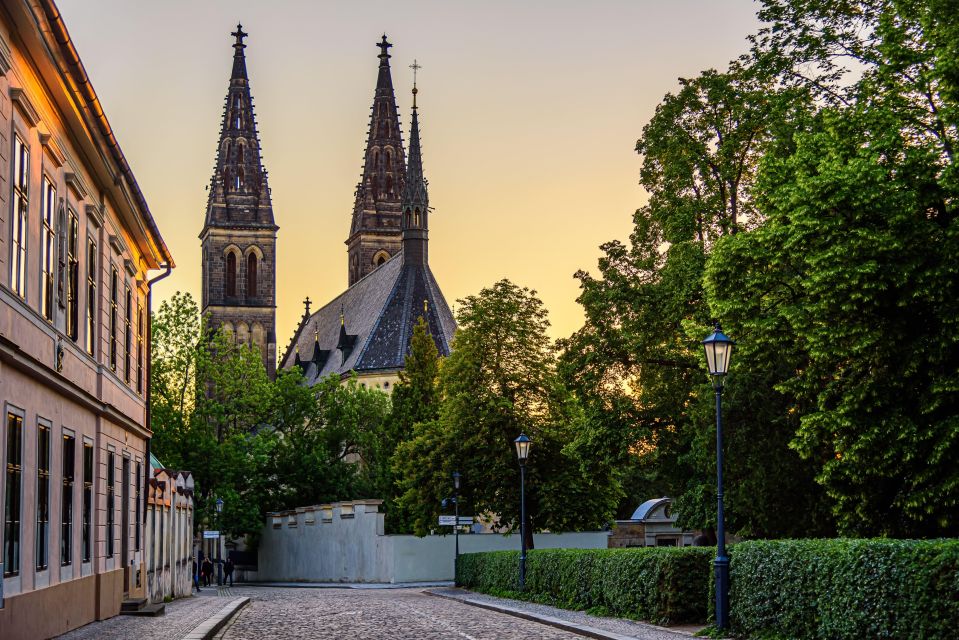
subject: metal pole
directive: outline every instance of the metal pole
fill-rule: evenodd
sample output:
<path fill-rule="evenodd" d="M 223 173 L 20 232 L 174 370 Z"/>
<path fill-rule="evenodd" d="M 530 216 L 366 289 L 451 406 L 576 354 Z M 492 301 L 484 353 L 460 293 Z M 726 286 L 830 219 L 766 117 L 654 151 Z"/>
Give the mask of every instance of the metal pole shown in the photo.
<path fill-rule="evenodd" d="M 458 561 L 459 551 L 458 537 L 459 533 L 458 499 L 458 490 L 454 489 L 454 499 L 456 524 L 454 528 L 455 548 L 455 561 Z"/>
<path fill-rule="evenodd" d="M 718 487 L 717 500 L 717 556 L 714 562 L 716 597 L 716 624 L 719 629 L 727 629 L 729 624 L 729 559 L 726 554 L 725 539 L 723 487 L 723 441 L 721 403 L 721 399 L 723 387 L 721 377 L 715 386 L 717 437 L 717 483 Z"/>
<path fill-rule="evenodd" d="M 526 526 L 525 493 L 525 462 L 521 466 L 521 551 L 520 560 L 519 589 L 522 591 L 525 587 L 526 559 L 527 553 L 526 538 L 525 534 Z"/>

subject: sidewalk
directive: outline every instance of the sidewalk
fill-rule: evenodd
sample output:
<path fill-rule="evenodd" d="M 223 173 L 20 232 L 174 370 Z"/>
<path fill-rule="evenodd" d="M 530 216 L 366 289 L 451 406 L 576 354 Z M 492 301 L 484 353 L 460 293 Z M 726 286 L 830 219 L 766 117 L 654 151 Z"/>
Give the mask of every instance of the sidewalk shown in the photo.
<path fill-rule="evenodd" d="M 523 601 L 494 597 L 457 588 L 437 588 L 425 590 L 425 594 L 457 601 L 462 603 L 537 622 L 584 636 L 601 640 L 689 640 L 703 625 L 684 625 L 668 628 L 624 619 L 593 616 L 581 611 L 575 611 Z"/>
<path fill-rule="evenodd" d="M 318 589 L 397 589 L 418 588 L 451 587 L 455 584 L 451 581 L 440 581 L 434 582 L 390 583 L 332 583 L 310 582 L 236 582 L 235 587 L 272 587 Z"/>
<path fill-rule="evenodd" d="M 204 587 L 200 593 L 191 597 L 178 599 L 166 604 L 165 614 L 155 617 L 117 616 L 89 624 L 57 637 L 57 640 L 180 640 L 186 637 L 199 627 L 221 614 L 226 606 L 232 603 L 237 603 L 238 598 L 227 589 L 219 593 L 215 587 Z"/>

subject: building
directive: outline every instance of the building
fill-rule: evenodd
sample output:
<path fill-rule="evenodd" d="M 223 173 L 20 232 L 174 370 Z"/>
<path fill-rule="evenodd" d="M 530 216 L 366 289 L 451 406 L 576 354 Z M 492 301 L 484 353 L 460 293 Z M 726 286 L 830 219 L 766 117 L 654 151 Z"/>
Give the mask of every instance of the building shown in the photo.
<path fill-rule="evenodd" d="M 617 520 L 609 539 L 609 548 L 656 546 L 692 546 L 696 533 L 682 530 L 676 526 L 678 516 L 672 509 L 672 500 L 666 497 L 646 501 L 637 507 L 629 520 Z"/>
<path fill-rule="evenodd" d="M 409 155 L 405 158 L 390 69 L 390 44 L 384 35 L 380 44 L 378 74 L 365 153 L 363 174 L 357 189 L 348 241 L 348 289 L 311 315 L 308 297 L 300 324 L 282 360 L 282 368 L 300 367 L 310 385 L 329 375 L 345 376 L 355 373 L 364 385 L 389 391 L 403 368 L 416 321 L 423 317 L 441 355 L 448 355 L 456 323 L 428 263 L 428 235 L 430 211 L 421 153 L 416 87 L 414 83 Z"/>
<path fill-rule="evenodd" d="M 193 496 L 194 480 L 190 472 L 165 469 L 151 456 L 151 474 L 147 488 L 145 529 L 146 551 L 145 562 L 146 584 L 146 600 L 159 606 L 167 598 L 190 597 L 193 585 L 192 576 L 194 506 Z"/>
<path fill-rule="evenodd" d="M 4 501 L 0 546 L 3 578 L 0 599 L 0 638 L 46 638 L 119 612 L 123 599 L 145 596 L 143 516 L 150 438 L 147 398 L 150 285 L 174 267 L 172 259 L 102 108 L 54 0 L 7 0 L 0 15 L 0 394 L 3 414 L 0 426 L 0 497 Z M 167 270 L 151 281 L 150 271 Z"/>
<path fill-rule="evenodd" d="M 201 311 L 209 315 L 211 327 L 222 329 L 239 343 L 254 345 L 260 352 L 269 377 L 274 377 L 276 364 L 275 309 L 275 247 L 278 228 L 274 220 L 267 173 L 263 166 L 244 51 L 246 34 L 239 25 L 232 34 L 235 38 L 232 70 L 225 102 L 214 170 L 209 186 L 208 204 L 203 229 L 200 235 L 202 246 L 202 278 Z"/>

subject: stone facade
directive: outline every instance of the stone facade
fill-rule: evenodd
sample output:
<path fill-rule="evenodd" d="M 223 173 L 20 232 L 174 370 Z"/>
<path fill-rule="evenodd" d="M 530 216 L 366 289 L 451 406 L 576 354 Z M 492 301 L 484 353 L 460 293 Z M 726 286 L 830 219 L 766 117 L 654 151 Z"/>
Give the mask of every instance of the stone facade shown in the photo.
<path fill-rule="evenodd" d="M 143 520 L 150 434 L 146 400 L 149 360 L 150 271 L 174 265 L 134 177 L 117 143 L 53 0 L 11 0 L 0 14 L 0 391 L 0 498 L 5 518 L 0 533 L 0 638 L 46 638 L 118 613 L 123 599 L 145 595 Z"/>
<path fill-rule="evenodd" d="M 190 472 L 161 469 L 153 469 L 147 491 L 145 530 L 146 548 L 145 560 L 146 578 L 146 597 L 151 603 L 163 602 L 165 598 L 178 598 L 192 595 L 192 554 L 194 511 L 193 490 L 194 482 Z"/>
<path fill-rule="evenodd" d="M 209 318 L 211 327 L 222 329 L 237 342 L 254 346 L 259 350 L 269 377 L 274 377 L 277 358 L 275 324 L 276 236 L 279 227 L 275 225 L 266 171 L 263 167 L 250 87 L 247 75 L 243 39 L 247 36 L 238 25 L 235 37 L 233 66 L 225 104 L 214 172 L 209 187 L 209 197 L 204 227 L 201 233 L 202 277 L 201 309 Z"/>

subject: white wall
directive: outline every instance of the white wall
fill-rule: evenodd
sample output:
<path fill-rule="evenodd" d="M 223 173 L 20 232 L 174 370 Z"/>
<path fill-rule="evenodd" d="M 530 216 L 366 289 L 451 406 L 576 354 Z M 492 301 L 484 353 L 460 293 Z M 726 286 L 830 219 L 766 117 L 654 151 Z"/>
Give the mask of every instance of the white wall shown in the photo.
<path fill-rule="evenodd" d="M 453 580 L 454 535 L 418 537 L 406 535 L 384 535 L 384 515 L 378 512 L 379 500 L 369 500 L 308 507 L 269 516 L 259 547 L 256 579 L 260 581 L 349 582 L 391 583 Z M 556 534 L 535 534 L 534 541 L 536 548 L 607 548 L 607 531 Z M 520 549 L 519 535 L 481 534 L 460 534 L 460 553 L 500 550 Z"/>

